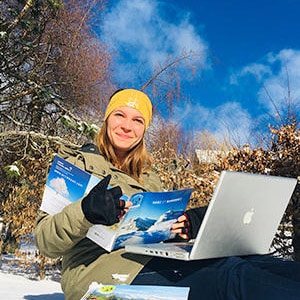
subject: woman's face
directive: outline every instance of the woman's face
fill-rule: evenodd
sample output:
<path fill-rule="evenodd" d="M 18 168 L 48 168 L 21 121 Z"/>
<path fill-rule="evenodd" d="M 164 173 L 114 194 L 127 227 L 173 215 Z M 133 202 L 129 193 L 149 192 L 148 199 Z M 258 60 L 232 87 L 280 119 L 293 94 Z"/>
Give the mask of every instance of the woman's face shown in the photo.
<path fill-rule="evenodd" d="M 135 109 L 130 107 L 124 106 L 125 107 L 120 107 L 113 111 L 109 116 L 107 120 L 107 132 L 109 140 L 114 148 L 116 153 L 121 159 L 125 157 L 127 152 L 130 150 L 140 142 L 144 135 L 145 127 L 145 121 L 142 115 L 139 111 Z"/>

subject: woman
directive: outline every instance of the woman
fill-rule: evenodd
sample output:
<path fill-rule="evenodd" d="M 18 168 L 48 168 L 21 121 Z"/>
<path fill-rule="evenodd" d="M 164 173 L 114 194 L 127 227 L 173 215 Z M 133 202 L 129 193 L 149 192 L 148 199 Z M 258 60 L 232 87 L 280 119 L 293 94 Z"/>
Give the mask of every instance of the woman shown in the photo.
<path fill-rule="evenodd" d="M 270 257 L 254 256 L 242 259 L 237 257 L 191 262 L 184 262 L 124 253 L 124 248 L 109 253 L 85 237 L 88 230 L 93 224 L 101 224 L 110 225 L 116 223 L 132 204 L 119 200 L 122 193 L 129 195 L 141 191 L 162 191 L 161 181 L 151 170 L 151 159 L 145 147 L 144 135 L 151 122 L 153 105 L 145 93 L 134 89 L 118 90 L 111 98 L 106 110 L 103 125 L 96 139 L 97 146 L 88 145 L 79 150 L 67 148 L 62 148 L 59 154 L 64 158 L 99 177 L 104 179 L 84 198 L 67 206 L 59 213 L 51 216 L 41 211 L 37 219 L 35 233 L 37 246 L 42 254 L 49 257 L 63 257 L 61 283 L 66 299 L 80 299 L 93 281 L 105 284 L 141 284 L 190 286 L 190 299 L 241 299 L 297 299 L 300 291 L 300 265 L 294 262 L 283 262 Z M 195 237 L 206 209 L 199 209 L 187 211 L 173 226 L 172 230 L 183 240 Z M 109 183 L 113 188 L 107 189 Z"/>

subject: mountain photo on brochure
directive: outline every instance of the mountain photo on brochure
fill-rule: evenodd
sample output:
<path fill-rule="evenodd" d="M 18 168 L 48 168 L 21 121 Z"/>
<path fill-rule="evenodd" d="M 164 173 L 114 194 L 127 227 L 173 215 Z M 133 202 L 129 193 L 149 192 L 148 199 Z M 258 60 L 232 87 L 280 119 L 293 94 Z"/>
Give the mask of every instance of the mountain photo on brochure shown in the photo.
<path fill-rule="evenodd" d="M 171 225 L 184 213 L 192 192 L 192 189 L 184 189 L 179 190 L 160 192 L 147 192 L 134 194 L 129 200 L 134 204 L 125 215 L 118 228 L 118 232 L 115 243 L 114 249 L 117 249 L 129 244 L 143 244 L 160 242 L 176 237 L 171 231 Z"/>

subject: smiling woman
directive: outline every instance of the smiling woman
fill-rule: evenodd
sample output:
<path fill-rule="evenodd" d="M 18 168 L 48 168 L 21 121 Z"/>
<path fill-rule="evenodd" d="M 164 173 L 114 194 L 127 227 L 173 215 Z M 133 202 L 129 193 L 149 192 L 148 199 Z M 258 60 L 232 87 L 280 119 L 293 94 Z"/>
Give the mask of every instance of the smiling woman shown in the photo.
<path fill-rule="evenodd" d="M 40 211 L 35 230 L 36 243 L 43 256 L 54 257 L 63 256 L 62 279 L 61 283 L 66 299 L 79 299 L 87 290 L 90 284 L 94 281 L 107 284 L 130 283 L 136 275 L 150 259 L 145 257 L 130 259 L 123 257 L 124 249 L 120 249 L 109 253 L 86 237 L 87 232 L 93 224 L 111 225 L 118 223 L 123 214 L 127 211 L 131 203 L 120 200 L 121 194 L 131 195 L 137 192 L 154 191 L 162 191 L 162 185 L 157 175 L 151 169 L 151 158 L 146 149 L 144 138 L 145 131 L 149 127 L 152 117 L 152 103 L 146 94 L 135 89 L 125 89 L 116 91 L 111 97 L 105 113 L 103 125 L 95 141 L 97 145 L 86 145 L 80 149 L 61 148 L 59 155 L 81 168 L 89 171 L 102 180 L 83 199 L 69 205 L 59 213 L 52 215 Z M 125 278 L 125 282 L 118 282 L 119 278 Z M 108 183 L 112 188 L 107 189 Z"/>
<path fill-rule="evenodd" d="M 104 118 L 105 122 L 107 119 L 107 127 L 102 129 L 102 134 L 99 135 L 100 139 L 107 130 L 107 135 L 111 143 L 114 148 L 118 158 L 119 166 L 121 166 L 129 150 L 134 148 L 142 139 L 146 129 L 148 128 L 152 114 L 152 109 L 150 101 L 144 93 L 132 89 L 122 90 L 112 96 L 111 100 L 106 111 Z"/>
<path fill-rule="evenodd" d="M 144 135 L 150 124 L 152 117 L 152 105 L 150 100 L 146 94 L 140 91 L 133 89 L 123 89 L 115 92 L 111 97 L 104 116 L 104 124 L 101 129 L 99 134 L 96 138 L 96 142 L 101 153 L 104 153 L 108 160 L 124 171 L 131 175 L 137 180 L 140 176 L 139 172 L 144 168 L 150 165 L 150 158 L 145 146 Z"/>

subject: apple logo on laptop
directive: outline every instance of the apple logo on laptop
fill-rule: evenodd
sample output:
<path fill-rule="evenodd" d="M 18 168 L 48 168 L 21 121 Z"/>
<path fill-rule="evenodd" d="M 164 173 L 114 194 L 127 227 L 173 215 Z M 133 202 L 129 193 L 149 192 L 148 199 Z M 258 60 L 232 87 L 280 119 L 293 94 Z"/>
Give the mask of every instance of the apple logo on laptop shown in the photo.
<path fill-rule="evenodd" d="M 254 208 L 253 208 L 249 211 L 248 211 L 244 214 L 243 221 L 244 224 L 250 224 L 252 220 L 252 218 L 254 214 Z"/>

